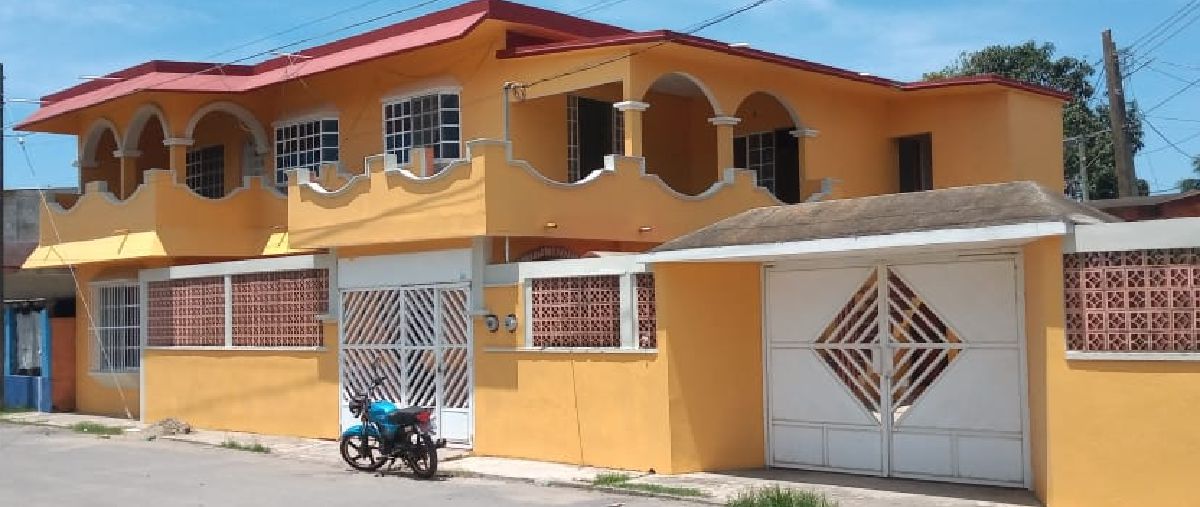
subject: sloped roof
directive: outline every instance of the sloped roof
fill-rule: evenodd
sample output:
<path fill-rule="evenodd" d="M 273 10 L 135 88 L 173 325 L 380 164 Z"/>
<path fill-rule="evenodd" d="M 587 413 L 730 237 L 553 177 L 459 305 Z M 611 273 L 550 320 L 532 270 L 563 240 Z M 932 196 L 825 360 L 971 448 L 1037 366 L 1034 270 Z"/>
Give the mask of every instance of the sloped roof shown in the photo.
<path fill-rule="evenodd" d="M 142 91 L 237 93 L 310 76 L 346 66 L 455 40 L 468 34 L 484 20 L 491 19 L 531 25 L 558 33 L 565 39 L 599 37 L 626 34 L 630 30 L 502 0 L 475 0 L 470 2 L 385 27 L 251 65 L 222 65 L 211 63 L 155 60 L 105 75 L 105 79 L 94 80 L 42 97 L 43 106 L 16 126 L 18 131 L 43 120 Z M 302 58 L 301 64 L 291 65 L 297 58 Z"/>
<path fill-rule="evenodd" d="M 950 229 L 959 229 L 1046 222 L 1087 223 L 1120 222 L 1117 218 L 1067 198 L 1032 182 L 1011 182 L 906 193 L 758 208 L 744 212 L 663 244 L 653 250 L 657 252 L 699 248 L 792 242 Z"/>
<path fill-rule="evenodd" d="M 39 122 L 142 91 L 241 93 L 367 61 L 452 41 L 465 36 L 486 19 L 499 20 L 534 26 L 560 34 L 562 40 L 536 43 L 508 49 L 500 56 L 513 58 L 598 47 L 664 41 L 692 46 L 904 91 L 911 91 L 956 86 L 992 84 L 1067 100 L 1071 96 L 1060 91 L 989 75 L 924 82 L 906 83 L 749 48 L 731 46 L 722 42 L 664 30 L 637 32 L 560 13 L 503 0 L 476 0 L 382 28 L 251 65 L 243 65 L 155 60 L 105 75 L 106 79 L 92 80 L 43 97 L 43 106 L 16 125 L 16 129 L 25 130 Z M 303 61 L 295 64 L 298 55 Z"/>
<path fill-rule="evenodd" d="M 1121 198 L 1094 200 L 1087 201 L 1087 204 L 1096 208 L 1105 209 L 1156 205 L 1197 196 L 1200 196 L 1200 190 L 1191 190 L 1183 192 L 1150 196 L 1138 196 Z"/>

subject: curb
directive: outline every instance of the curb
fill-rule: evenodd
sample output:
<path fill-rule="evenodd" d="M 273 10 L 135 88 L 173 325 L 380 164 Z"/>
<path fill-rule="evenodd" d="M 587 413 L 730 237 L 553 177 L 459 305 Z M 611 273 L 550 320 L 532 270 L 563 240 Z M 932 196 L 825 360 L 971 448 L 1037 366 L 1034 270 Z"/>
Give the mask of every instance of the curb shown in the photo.
<path fill-rule="evenodd" d="M 711 505 L 726 505 L 725 503 L 710 496 L 700 497 L 691 497 L 681 496 L 605 486 L 601 486 L 579 481 L 572 481 L 550 480 L 521 477 L 516 477 L 462 470 L 447 470 L 446 475 L 453 477 L 482 478 L 512 482 L 526 483 L 539 486 L 560 487 L 610 493 L 636 497 L 665 499 Z"/>

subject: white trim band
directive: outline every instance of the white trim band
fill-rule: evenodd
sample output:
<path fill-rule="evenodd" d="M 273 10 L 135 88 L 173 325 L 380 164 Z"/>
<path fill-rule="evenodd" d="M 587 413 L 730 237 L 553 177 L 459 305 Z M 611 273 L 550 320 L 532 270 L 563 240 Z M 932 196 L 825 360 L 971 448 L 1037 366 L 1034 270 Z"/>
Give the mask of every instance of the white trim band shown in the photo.
<path fill-rule="evenodd" d="M 197 265 L 175 266 L 164 268 L 141 270 L 139 279 L 143 282 L 161 281 L 175 279 L 200 278 L 253 273 L 303 270 L 310 269 L 332 269 L 334 265 L 332 257 L 325 255 L 301 255 L 295 256 L 237 261 Z"/>
<path fill-rule="evenodd" d="M 709 123 L 715 126 L 736 126 L 741 122 L 741 118 L 730 116 L 717 116 L 708 119 Z"/>
<path fill-rule="evenodd" d="M 619 102 L 613 104 L 613 107 L 618 110 L 623 112 L 632 111 L 639 111 L 639 112 L 647 110 L 650 106 L 650 104 L 645 102 L 628 100 Z"/>
<path fill-rule="evenodd" d="M 1042 237 L 1059 236 L 1067 234 L 1067 225 L 1061 222 L 1039 222 L 974 228 L 946 229 L 890 234 L 834 238 L 778 243 L 708 247 L 651 253 L 638 256 L 638 261 L 645 263 L 695 261 L 714 261 L 736 259 L 761 259 L 782 258 L 835 253 L 902 248 L 910 249 L 948 247 L 961 248 L 966 245 L 977 246 L 993 244 L 1018 244 Z"/>
<path fill-rule="evenodd" d="M 1068 241 L 1064 241 L 1063 249 L 1064 253 L 1078 253 L 1104 251 L 1120 251 L 1200 247 L 1200 217 L 1181 218 L 1144 221 L 1077 225 Z"/>
<path fill-rule="evenodd" d="M 1066 360 L 1095 361 L 1200 361 L 1200 353 L 1192 352 L 1102 352 L 1072 351 L 1066 351 Z"/>

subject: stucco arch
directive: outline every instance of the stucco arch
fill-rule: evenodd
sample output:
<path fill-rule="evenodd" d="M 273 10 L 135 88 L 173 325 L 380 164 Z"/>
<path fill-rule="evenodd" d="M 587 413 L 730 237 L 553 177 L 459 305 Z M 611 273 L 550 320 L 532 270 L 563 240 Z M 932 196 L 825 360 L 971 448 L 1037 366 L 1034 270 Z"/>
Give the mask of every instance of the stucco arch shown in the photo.
<path fill-rule="evenodd" d="M 269 139 L 263 126 L 249 110 L 235 103 L 227 101 L 216 101 L 208 104 L 200 108 L 193 114 L 188 123 L 184 135 L 188 138 L 194 138 L 195 129 L 199 123 L 206 115 L 216 112 L 223 112 L 234 116 L 248 129 L 254 140 L 257 154 L 261 155 L 269 152 Z"/>
<path fill-rule="evenodd" d="M 680 71 L 672 71 L 661 74 L 645 83 L 644 87 L 638 91 L 636 96 L 642 101 L 647 101 L 646 96 L 654 87 L 657 84 L 668 78 L 677 77 L 685 79 L 701 91 L 706 98 L 713 112 L 713 116 L 722 116 L 725 114 L 716 95 L 710 87 L 697 77 L 689 73 Z"/>
<path fill-rule="evenodd" d="M 149 103 L 141 106 L 135 111 L 130 120 L 124 136 L 124 142 L 120 145 L 129 150 L 136 150 L 138 146 L 141 135 L 148 121 L 153 117 L 157 118 L 162 129 L 163 139 L 172 137 L 169 123 L 167 117 L 161 108 L 157 104 Z"/>
<path fill-rule="evenodd" d="M 740 96 L 737 101 L 732 114 L 737 115 L 745 103 L 755 95 L 761 94 L 771 98 L 786 112 L 791 119 L 793 126 L 797 129 L 804 129 L 809 127 L 803 120 L 796 110 L 794 106 L 780 94 L 769 90 L 753 90 L 745 93 Z"/>
<path fill-rule="evenodd" d="M 97 162 L 96 150 L 102 136 L 106 131 L 112 133 L 117 147 L 124 146 L 123 139 L 115 123 L 106 118 L 97 118 L 88 128 L 85 135 L 82 140 L 79 158 L 79 163 L 82 167 Z"/>

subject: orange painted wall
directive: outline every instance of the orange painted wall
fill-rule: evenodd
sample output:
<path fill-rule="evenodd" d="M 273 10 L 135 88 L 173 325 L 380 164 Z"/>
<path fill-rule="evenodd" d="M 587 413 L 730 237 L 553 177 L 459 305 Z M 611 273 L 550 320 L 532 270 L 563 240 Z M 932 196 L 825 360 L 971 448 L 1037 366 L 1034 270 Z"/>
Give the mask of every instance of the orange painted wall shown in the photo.
<path fill-rule="evenodd" d="M 670 406 L 670 432 L 673 473 L 762 467 L 765 462 L 764 443 L 761 314 L 761 266 L 757 263 L 678 263 L 654 266 L 659 338 L 659 347 L 667 357 Z"/>
<path fill-rule="evenodd" d="M 475 321 L 475 455 L 504 456 L 643 471 L 653 469 L 665 473 L 672 472 L 668 419 L 667 362 L 661 354 L 610 354 L 519 352 L 510 350 L 524 343 L 523 331 L 488 333 L 480 318 Z M 485 290 L 486 305 L 490 313 L 523 315 L 523 301 L 517 286 L 490 287 Z"/>
<path fill-rule="evenodd" d="M 1200 469 L 1200 432 L 1196 431 L 1194 411 L 1200 404 L 1200 365 L 1193 361 L 1091 361 L 1066 359 L 1063 307 L 1061 241 L 1048 238 L 1026 246 L 1024 254 L 1029 351 L 1032 437 L 1035 476 L 1038 495 L 1051 507 L 1109 507 L 1143 505 L 1171 507 L 1196 506 L 1195 472 Z"/>
<path fill-rule="evenodd" d="M 75 410 L 79 413 L 138 419 L 140 409 L 139 376 L 138 372 L 105 373 L 91 370 L 95 360 L 100 351 L 96 337 L 91 331 L 91 319 L 88 313 L 92 303 L 90 284 L 96 280 L 136 279 L 138 269 L 148 265 L 129 264 L 124 266 L 91 265 L 78 267 L 75 272 L 82 292 L 77 293 L 77 315 L 75 319 Z"/>
<path fill-rule="evenodd" d="M 75 318 L 65 317 L 55 317 L 50 319 L 51 349 L 51 390 L 52 406 L 55 411 L 69 412 L 75 410 L 76 356 L 76 325 Z"/>

